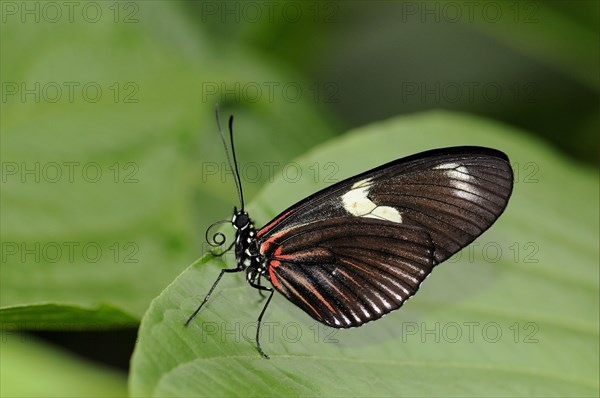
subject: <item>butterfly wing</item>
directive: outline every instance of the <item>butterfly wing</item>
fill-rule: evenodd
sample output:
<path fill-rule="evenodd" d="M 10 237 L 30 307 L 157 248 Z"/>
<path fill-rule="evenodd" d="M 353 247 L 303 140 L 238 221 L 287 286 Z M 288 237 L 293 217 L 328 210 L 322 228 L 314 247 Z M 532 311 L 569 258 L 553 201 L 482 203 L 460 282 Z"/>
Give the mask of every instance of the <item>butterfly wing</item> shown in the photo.
<path fill-rule="evenodd" d="M 420 283 L 431 271 L 435 263 L 433 258 L 434 246 L 428 234 L 420 228 L 413 228 L 371 218 L 359 220 L 355 217 L 341 217 L 302 225 L 282 237 L 281 244 L 274 244 L 275 249 L 270 254 L 269 275 L 272 285 L 287 298 L 317 320 L 332 327 L 353 327 L 378 318 L 399 307 L 417 290 Z"/>
<path fill-rule="evenodd" d="M 491 226 L 504 210 L 511 194 L 513 177 L 508 158 L 501 152 L 481 147 L 455 147 L 425 152 L 392 162 L 338 183 L 311 196 L 285 211 L 257 233 L 260 251 L 267 262 L 270 279 L 275 288 L 314 318 L 332 327 L 353 327 L 378 318 L 399 307 L 418 290 L 420 284 L 436 265 L 466 246 Z"/>

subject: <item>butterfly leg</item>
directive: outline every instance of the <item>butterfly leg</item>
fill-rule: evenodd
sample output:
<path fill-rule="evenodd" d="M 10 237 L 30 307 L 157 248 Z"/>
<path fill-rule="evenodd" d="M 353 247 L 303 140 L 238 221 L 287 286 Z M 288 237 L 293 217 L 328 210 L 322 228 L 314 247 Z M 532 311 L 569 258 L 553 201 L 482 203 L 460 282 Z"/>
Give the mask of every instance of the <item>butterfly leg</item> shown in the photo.
<path fill-rule="evenodd" d="M 216 252 L 211 251 L 211 254 L 215 257 L 220 257 L 222 256 L 232 249 L 235 244 L 235 240 L 228 248 L 219 253 L 214 253 Z"/>
<path fill-rule="evenodd" d="M 224 274 L 225 273 L 230 273 L 239 272 L 243 270 L 239 268 L 235 268 L 233 269 L 222 269 L 219 275 L 213 284 L 208 293 L 205 297 L 203 301 L 190 317 L 187 320 L 184 325 L 186 328 L 189 324 L 198 313 L 200 310 L 209 299 L 216 286 L 217 285 Z"/>
<path fill-rule="evenodd" d="M 264 358 L 269 359 L 269 357 L 263 350 L 260 344 L 260 340 L 259 338 L 263 315 L 264 315 L 274 293 L 274 288 L 266 287 L 252 281 L 250 283 L 251 286 L 260 291 L 268 291 L 269 295 L 267 300 L 258 318 L 257 323 L 256 343 L 258 351 Z"/>
<path fill-rule="evenodd" d="M 262 289 L 258 289 L 260 295 L 263 300 L 266 296 L 264 294 Z M 257 282 L 256 282 L 259 286 L 261 280 L 262 274 L 259 274 L 257 278 Z M 260 301 L 262 301 L 261 299 Z"/>

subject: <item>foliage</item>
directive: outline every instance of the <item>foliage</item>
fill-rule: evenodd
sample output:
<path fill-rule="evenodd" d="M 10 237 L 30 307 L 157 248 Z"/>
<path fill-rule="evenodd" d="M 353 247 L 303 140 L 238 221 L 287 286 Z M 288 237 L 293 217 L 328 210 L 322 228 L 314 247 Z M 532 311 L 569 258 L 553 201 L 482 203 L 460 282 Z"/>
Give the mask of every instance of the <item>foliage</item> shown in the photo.
<path fill-rule="evenodd" d="M 143 320 L 133 360 L 130 387 L 135 396 L 332 396 L 399 395 L 418 396 L 597 395 L 598 303 L 597 260 L 598 174 L 575 166 L 509 128 L 469 116 L 436 112 L 374 124 L 319 147 L 297 161 L 303 168 L 337 159 L 340 179 L 397 157 L 429 148 L 432 142 L 441 147 L 456 144 L 493 146 L 509 153 L 516 172 L 516 187 L 507 211 L 495 225 L 460 255 L 439 266 L 428 279 L 419 293 L 401 310 L 358 329 L 337 332 L 320 326 L 282 297 L 277 295 L 266 318 L 272 329 L 261 340 L 272 360 L 262 359 L 254 347 L 255 320 L 261 307 L 259 296 L 245 284 L 242 275 L 228 276 L 190 327 L 182 326 L 206 293 L 224 264 L 208 255 L 189 267 L 154 301 Z M 293 185 L 280 178 L 260 193 L 249 210 L 262 224 L 289 205 L 325 184 L 306 178 Z M 578 192 L 577 199 L 548 194 L 560 186 L 563 193 Z M 573 208 L 563 205 L 572 199 L 578 202 Z"/>
<path fill-rule="evenodd" d="M 517 120 L 538 134 L 552 135 L 582 159 L 597 158 L 597 46 L 597 3 L 579 9 L 568 3 L 540 3 L 539 24 L 427 24 L 414 19 L 398 28 L 398 9 L 382 12 L 393 3 L 382 2 L 377 15 L 352 2 L 344 3 L 334 24 L 263 19 L 258 23 L 221 22 L 217 13 L 206 22 L 205 2 L 97 2 L 105 16 L 93 24 L 76 13 L 70 22 L 66 10 L 58 22 L 10 12 L 12 6 L 51 9 L 61 2 L 2 2 L 0 78 L 2 82 L 1 131 L 2 188 L 0 193 L 1 275 L 0 282 L 1 396 L 125 396 L 126 376 L 33 338 L 28 332 L 63 331 L 77 339 L 76 331 L 115 330 L 142 325 L 130 373 L 129 391 L 139 395 L 598 395 L 598 173 L 559 155 L 526 132 L 466 114 L 431 112 L 382 121 L 329 141 L 340 128 L 334 114 L 374 120 L 415 110 L 401 101 L 393 83 L 410 79 L 393 66 L 400 57 L 405 70 L 437 80 L 461 70 L 473 81 L 485 81 L 483 72 L 520 82 L 530 80 L 531 64 L 502 56 L 517 51 L 563 76 L 547 75 L 547 81 L 561 80 L 537 103 L 466 103 L 469 112 L 494 109 L 493 119 Z M 240 276 L 229 276 L 191 327 L 182 328 L 182 320 L 193 311 L 224 264 L 205 255 L 186 270 L 185 266 L 206 252 L 203 232 L 212 221 L 228 218 L 236 201 L 232 178 L 227 173 L 213 114 L 214 102 L 221 102 L 223 114 L 235 113 L 238 156 L 250 211 L 259 226 L 289 205 L 332 182 L 396 158 L 434 147 L 479 144 L 507 151 L 517 170 L 516 189 L 506 215 L 469 250 L 439 267 L 405 308 L 363 328 L 336 333 L 316 326 L 302 312 L 277 295 L 265 321 L 275 322 L 273 338 L 262 340 L 273 360 L 262 360 L 255 351 L 251 330 L 261 303 Z M 327 69 L 341 84 L 332 104 L 315 95 L 306 75 L 327 76 Z M 287 84 L 302 86 L 304 93 L 297 101 L 266 95 L 265 84 Z M 213 93 L 237 84 L 263 87 L 263 96 L 255 100 Z M 494 344 L 476 328 L 473 342 L 466 339 L 469 321 L 499 326 L 503 337 Z M 465 54 L 449 54 L 445 37 L 470 37 Z M 556 109 L 564 98 L 578 97 L 580 85 L 588 90 L 564 118 Z M 463 337 L 453 344 L 451 337 L 452 330 L 452 322 L 458 323 Z M 245 335 L 231 335 L 219 336 L 235 327 L 245 328 Z M 301 178 L 285 173 L 286 166 L 300 167 Z M 498 244 L 503 253 L 497 262 L 490 261 Z M 484 34 L 501 43 L 491 50 Z M 370 55 L 370 47 L 383 51 L 385 58 Z M 366 61 L 376 64 L 378 74 L 363 66 Z M 425 53 L 444 62 L 426 62 Z M 485 55 L 501 48 L 498 58 Z M 76 2 L 77 13 L 88 3 Z M 473 55 L 474 42 L 482 52 Z"/>

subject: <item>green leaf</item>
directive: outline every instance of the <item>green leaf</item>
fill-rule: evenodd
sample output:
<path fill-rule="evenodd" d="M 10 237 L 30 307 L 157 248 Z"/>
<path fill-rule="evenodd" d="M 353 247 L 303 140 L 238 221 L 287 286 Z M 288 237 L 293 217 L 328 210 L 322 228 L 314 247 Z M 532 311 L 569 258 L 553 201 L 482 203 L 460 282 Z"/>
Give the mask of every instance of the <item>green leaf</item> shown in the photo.
<path fill-rule="evenodd" d="M 515 189 L 508 208 L 498 222 L 472 245 L 436 269 L 416 296 L 400 310 L 358 329 L 336 330 L 321 326 L 277 293 L 266 315 L 261 345 L 272 359 L 262 359 L 255 348 L 256 319 L 262 306 L 258 293 L 246 285 L 243 274 L 226 274 L 208 303 L 187 329 L 182 324 L 200 303 L 225 263 L 208 255 L 189 267 L 153 302 L 142 320 L 130 374 L 130 392 L 136 396 L 507 396 L 598 396 L 598 216 L 598 172 L 572 163 L 541 144 L 504 125 L 466 115 L 439 111 L 389 120 L 366 127 L 320 146 L 297 160 L 303 170 L 320 169 L 331 162 L 335 165 L 330 179 L 340 180 L 390 160 L 427 149 L 456 145 L 487 145 L 507 152 L 515 169 Z M 266 187 L 254 200 L 248 211 L 260 226 L 288 206 L 329 183 L 323 175 L 306 174 L 294 184 L 282 177 Z M 230 268 L 234 259 L 226 258 Z"/>
<path fill-rule="evenodd" d="M 57 349 L 36 339 L 29 335 L 23 335 L 3 330 L 1 349 L 2 372 L 0 374 L 0 395 L 5 397 L 122 397 L 127 395 L 125 375 L 117 371 L 93 364 Z"/>
<path fill-rule="evenodd" d="M 102 304 L 95 307 L 85 307 L 63 304 L 47 303 L 43 304 L 5 307 L 0 312 L 0 323 L 6 329 L 19 329 L 34 330 L 38 329 L 63 330 L 81 330 L 101 328 L 126 328 L 135 327 L 139 322 L 139 318 L 124 312 L 110 305 Z"/>
<path fill-rule="evenodd" d="M 330 135 L 324 119 L 315 111 L 307 92 L 294 103 L 264 96 L 253 102 L 242 96 L 244 86 L 269 82 L 301 82 L 292 75 L 271 66 L 260 55 L 235 45 L 225 48 L 213 46 L 214 39 L 190 22 L 181 2 L 130 2 L 126 4 L 99 2 L 103 17 L 92 23 L 77 15 L 72 22 L 66 17 L 55 23 L 9 15 L 1 25 L 2 51 L 0 74 L 3 85 L 1 129 L 2 187 L 1 193 L 2 277 L 0 284 L 0 314 L 9 322 L 17 318 L 19 325 L 35 324 L 37 328 L 55 328 L 55 318 L 67 326 L 89 321 L 89 327 L 114 327 L 115 313 L 124 313 L 127 320 L 140 319 L 152 299 L 203 250 L 200 236 L 211 219 L 228 217 L 235 202 L 232 179 L 225 179 L 225 158 L 214 119 L 214 104 L 223 100 L 206 87 L 228 90 L 223 114 L 236 107 L 236 117 L 240 118 L 239 155 L 243 167 L 259 147 L 273 155 L 259 161 L 282 162 L 299 154 Z M 249 196 L 270 178 L 264 172 L 245 186 Z M 116 9 L 122 11 L 119 18 L 132 17 L 131 23 L 114 22 Z M 46 304 L 51 303 L 52 318 L 42 314 Z M 207 166 L 217 166 L 217 174 L 209 174 Z M 93 310 L 104 305 L 111 311 Z"/>

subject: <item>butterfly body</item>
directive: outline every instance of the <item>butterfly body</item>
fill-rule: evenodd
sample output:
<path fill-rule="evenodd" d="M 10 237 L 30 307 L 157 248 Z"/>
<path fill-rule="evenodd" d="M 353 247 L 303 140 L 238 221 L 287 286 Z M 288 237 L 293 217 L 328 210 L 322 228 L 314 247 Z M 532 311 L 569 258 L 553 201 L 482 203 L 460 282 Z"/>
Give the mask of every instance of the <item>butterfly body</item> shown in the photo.
<path fill-rule="evenodd" d="M 512 171 L 505 155 L 495 150 L 476 147 L 455 147 L 426 152 L 392 162 L 341 182 L 314 194 L 283 212 L 267 225 L 252 234 L 250 240 L 240 240 L 249 247 L 235 251 L 253 253 L 253 270 L 248 275 L 265 277 L 277 291 L 316 320 L 334 328 L 356 327 L 380 317 L 398 308 L 417 291 L 421 283 L 434 267 L 468 244 L 487 229 L 503 211 L 512 188 Z"/>
<path fill-rule="evenodd" d="M 236 231 L 235 246 L 236 268 L 222 270 L 203 302 L 185 324 L 193 318 L 208 298 L 224 273 L 246 271 L 247 281 L 251 286 L 269 295 L 258 319 L 256 342 L 259 352 L 266 357 L 259 340 L 261 322 L 275 290 L 317 321 L 334 328 L 352 328 L 377 319 L 399 308 L 418 291 L 421 284 L 436 266 L 469 244 L 491 226 L 506 208 L 513 186 L 513 173 L 507 156 L 500 151 L 481 147 L 452 147 L 423 152 L 391 162 L 342 181 L 309 196 L 284 211 L 258 231 L 244 209 L 239 176 L 236 182 L 242 205 L 241 210 L 235 209 L 231 222 Z M 262 284 L 263 280 L 270 282 L 270 286 Z"/>

